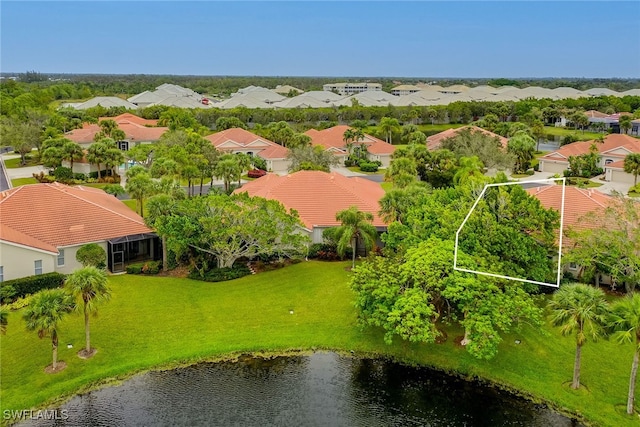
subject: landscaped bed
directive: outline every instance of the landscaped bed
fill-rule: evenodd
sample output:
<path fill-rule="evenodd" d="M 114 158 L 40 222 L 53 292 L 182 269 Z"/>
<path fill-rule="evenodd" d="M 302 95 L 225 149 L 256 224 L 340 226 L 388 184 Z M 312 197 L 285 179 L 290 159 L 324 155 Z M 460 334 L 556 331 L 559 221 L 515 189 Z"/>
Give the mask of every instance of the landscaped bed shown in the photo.
<path fill-rule="evenodd" d="M 309 261 L 231 281 L 212 283 L 177 278 L 130 275 L 111 276 L 112 300 L 100 306 L 99 316 L 91 322 L 92 345 L 99 351 L 92 359 L 84 360 L 75 355 L 84 343 L 84 323 L 81 315 L 69 315 L 58 330 L 60 340 L 59 359 L 68 363 L 65 370 L 55 374 L 44 374 L 44 367 L 51 362 L 51 343 L 49 339 L 39 340 L 36 333 L 26 331 L 21 311 L 9 314 L 7 335 L 0 337 L 2 351 L 0 409 L 26 409 L 50 403 L 60 396 L 67 396 L 114 378 L 122 378 L 139 371 L 225 357 L 238 353 L 261 352 L 278 353 L 290 350 L 328 349 L 381 354 L 409 363 L 428 365 L 474 377 L 488 378 L 505 386 L 553 403 L 556 407 L 580 414 L 598 425 L 618 426 L 637 425 L 638 421 L 624 415 L 629 373 L 633 351 L 632 345 L 621 346 L 611 342 L 587 343 L 584 348 L 581 380 L 587 387 L 574 392 L 568 385 L 572 373 L 575 339 L 561 337 L 559 330 L 548 325 L 541 330 L 525 327 L 522 332 L 506 335 L 497 356 L 490 361 L 477 360 L 453 341 L 463 332 L 447 327 L 448 340 L 442 344 L 421 345 L 404 343 L 397 339 L 391 347 L 383 343 L 383 331 L 358 328 L 352 294 L 348 285 L 350 273 L 344 269 L 350 263 Z"/>

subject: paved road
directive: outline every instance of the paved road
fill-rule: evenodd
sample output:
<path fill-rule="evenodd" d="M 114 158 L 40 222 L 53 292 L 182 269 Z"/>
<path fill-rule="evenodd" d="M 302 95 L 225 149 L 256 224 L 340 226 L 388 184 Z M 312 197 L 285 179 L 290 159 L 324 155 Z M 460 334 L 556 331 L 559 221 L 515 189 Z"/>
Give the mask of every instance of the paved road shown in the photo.
<path fill-rule="evenodd" d="M 9 189 L 11 188 L 10 183 L 8 179 L 8 175 L 6 173 L 6 169 L 4 164 L 4 160 L 0 158 L 0 191 L 4 191 Z"/>

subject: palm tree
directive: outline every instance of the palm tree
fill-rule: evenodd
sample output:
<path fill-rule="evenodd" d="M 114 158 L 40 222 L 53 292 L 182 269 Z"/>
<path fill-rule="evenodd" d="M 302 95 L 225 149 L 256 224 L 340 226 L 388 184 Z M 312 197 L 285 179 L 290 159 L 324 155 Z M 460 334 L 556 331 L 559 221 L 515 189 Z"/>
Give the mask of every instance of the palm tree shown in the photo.
<path fill-rule="evenodd" d="M 229 192 L 230 190 L 231 182 L 237 180 L 235 179 L 240 179 L 241 173 L 240 165 L 235 157 L 237 156 L 230 154 L 224 154 L 219 160 L 216 164 L 213 170 L 214 176 L 218 179 L 223 179 L 224 182 L 225 192 Z"/>
<path fill-rule="evenodd" d="M 640 173 L 640 153 L 633 153 L 626 156 L 624 160 L 624 172 L 630 173 L 634 175 L 634 187 L 637 183 L 637 178 Z"/>
<path fill-rule="evenodd" d="M 166 194 L 159 194 L 152 197 L 148 200 L 148 215 L 144 218 L 146 224 L 150 227 L 156 229 L 158 228 L 158 223 L 165 217 L 171 215 L 175 208 L 176 203 L 176 199 L 170 195 Z M 167 246 L 166 235 L 157 233 L 161 235 L 162 245 L 162 267 L 163 271 L 167 271 L 168 267 L 168 250 Z"/>
<path fill-rule="evenodd" d="M 87 156 L 87 160 L 92 164 L 96 164 L 98 171 L 98 179 L 101 179 L 101 165 L 105 164 L 107 157 L 106 153 L 109 147 L 107 143 L 113 140 L 105 138 L 91 145 L 88 149 Z"/>
<path fill-rule="evenodd" d="M 476 179 L 484 177 L 483 176 L 482 170 L 484 166 L 481 160 L 476 156 L 470 157 L 461 157 L 459 160 L 459 167 L 454 176 L 453 179 L 454 184 L 464 184 L 471 180 Z"/>
<path fill-rule="evenodd" d="M 580 385 L 581 350 L 588 338 L 596 340 L 605 333 L 604 328 L 607 323 L 608 308 L 603 291 L 601 289 L 582 284 L 574 284 L 561 287 L 554 295 L 548 306 L 552 309 L 552 320 L 555 326 L 561 326 L 562 335 L 576 334 L 576 349 L 572 385 L 572 389 L 578 389 Z"/>
<path fill-rule="evenodd" d="M 400 125 L 397 119 L 388 117 L 382 117 L 379 124 L 379 127 L 382 132 L 385 133 L 385 139 L 387 143 L 391 143 L 392 137 L 393 132 L 396 132 L 400 130 Z"/>
<path fill-rule="evenodd" d="M 507 151 L 516 156 L 516 162 L 514 168 L 516 173 L 523 173 L 527 171 L 531 161 L 534 157 L 536 146 L 535 142 L 526 132 L 519 132 L 509 139 L 507 147 Z"/>
<path fill-rule="evenodd" d="M 84 151 L 80 145 L 75 142 L 69 141 L 62 147 L 64 158 L 70 161 L 70 168 L 73 173 L 73 165 L 75 160 L 81 160 L 84 155 Z"/>
<path fill-rule="evenodd" d="M 631 130 L 632 126 L 632 118 L 630 115 L 626 114 L 625 115 L 621 115 L 619 118 L 619 124 L 620 128 L 622 131 L 622 133 L 627 134 L 630 128 Z"/>
<path fill-rule="evenodd" d="M 634 354 L 631 371 L 629 388 L 627 400 L 627 413 L 632 415 L 634 410 L 635 388 L 636 379 L 640 356 L 640 293 L 633 293 L 616 303 L 612 308 L 612 312 L 610 322 L 611 327 L 615 331 L 612 336 L 619 343 L 634 343 Z"/>
<path fill-rule="evenodd" d="M 355 261 L 358 239 L 362 240 L 366 249 L 371 249 L 375 243 L 378 235 L 376 229 L 371 223 L 373 220 L 373 215 L 368 212 L 361 212 L 355 205 L 348 209 L 340 211 L 336 215 L 336 219 L 341 222 L 341 226 L 338 228 L 337 235 L 338 242 L 337 247 L 337 251 L 340 256 L 344 256 L 347 248 L 351 246 L 353 253 L 352 264 L 352 268 L 355 267 Z"/>
<path fill-rule="evenodd" d="M 85 324 L 85 334 L 86 344 L 85 349 L 81 352 L 83 357 L 91 357 L 93 353 L 90 346 L 90 337 L 89 314 L 97 312 L 96 303 L 110 300 L 110 292 L 106 272 L 93 266 L 87 266 L 75 271 L 68 276 L 65 282 L 65 286 L 68 291 L 78 302 L 83 304 L 83 308 Z"/>
<path fill-rule="evenodd" d="M 39 338 L 50 336 L 52 341 L 52 349 L 53 357 L 52 368 L 54 372 L 58 368 L 57 363 L 58 335 L 57 333 L 58 325 L 65 315 L 71 312 L 75 307 L 73 297 L 67 293 L 62 289 L 51 289 L 42 291 L 34 295 L 29 306 L 27 307 L 23 316 L 26 323 L 27 330 L 32 331 L 37 331 Z"/>
<path fill-rule="evenodd" d="M 125 190 L 132 198 L 136 199 L 140 208 L 140 216 L 144 218 L 144 198 L 152 196 L 156 189 L 156 185 L 147 172 L 144 169 L 143 171 L 127 178 L 127 181 L 125 185 Z M 130 171 L 134 170 L 133 167 Z"/>
<path fill-rule="evenodd" d="M 4 335 L 6 332 L 7 327 L 8 323 L 8 317 L 9 311 L 8 307 L 4 306 L 0 306 L 0 334 Z"/>

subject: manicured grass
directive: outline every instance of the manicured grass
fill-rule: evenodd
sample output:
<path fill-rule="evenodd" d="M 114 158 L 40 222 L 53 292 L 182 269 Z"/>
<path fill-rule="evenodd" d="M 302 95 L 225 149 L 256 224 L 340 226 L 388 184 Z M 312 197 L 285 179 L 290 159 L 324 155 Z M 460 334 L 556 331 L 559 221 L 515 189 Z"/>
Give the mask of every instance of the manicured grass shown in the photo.
<path fill-rule="evenodd" d="M 634 198 L 640 197 L 640 193 L 633 192 L 629 192 L 628 195 L 629 197 L 633 197 Z"/>
<path fill-rule="evenodd" d="M 105 183 L 84 183 L 80 185 L 94 188 L 104 189 L 104 187 L 105 187 L 113 184 Z"/>
<path fill-rule="evenodd" d="M 135 212 L 139 212 L 137 204 L 137 200 L 133 199 L 125 199 L 127 200 L 122 200 L 122 202 Z"/>
<path fill-rule="evenodd" d="M 24 178 L 16 178 L 11 180 L 11 183 L 13 187 L 18 187 L 24 185 L 35 184 L 39 182 L 34 178 L 32 177 L 26 177 Z"/>
<path fill-rule="evenodd" d="M 12 158 L 10 159 L 5 159 L 5 165 L 7 169 L 10 169 L 24 167 L 21 164 L 21 159 L 19 158 Z M 34 156 L 30 156 L 27 158 L 27 162 L 25 166 L 34 166 L 39 164 L 37 160 Z"/>
<path fill-rule="evenodd" d="M 374 328 L 361 329 L 357 326 L 353 295 L 348 286 L 348 262 L 326 263 L 312 261 L 228 282 L 209 283 L 180 279 L 123 275 L 110 277 L 113 295 L 110 302 L 101 306 L 99 316 L 92 320 L 92 343 L 99 351 L 92 359 L 82 360 L 75 355 L 85 341 L 82 315 L 69 315 L 59 327 L 60 344 L 59 357 L 68 364 L 66 370 L 54 375 L 45 374 L 42 369 L 51 362 L 50 339 L 39 340 L 35 332 L 26 332 L 21 311 L 9 313 L 7 336 L 0 337 L 2 351 L 0 409 L 24 409 L 43 405 L 58 396 L 69 395 L 104 382 L 110 378 L 122 378 L 134 372 L 251 352 L 281 352 L 292 350 L 334 349 L 366 354 L 384 354 L 407 363 L 434 366 L 470 377 L 488 378 L 506 387 L 521 390 L 523 394 L 551 401 L 561 410 L 577 412 L 599 426 L 636 426 L 639 418 L 631 419 L 623 414 L 633 349 L 632 345 L 620 346 L 611 342 L 587 343 L 583 349 L 582 381 L 588 389 L 573 391 L 567 385 L 571 378 L 575 339 L 561 337 L 558 329 L 547 325 L 541 329 L 526 327 L 521 331 L 506 335 L 497 356 L 490 361 L 476 360 L 453 342 L 462 332 L 455 328 L 447 327 L 448 340 L 442 344 L 417 345 L 395 341 L 393 345 L 384 345 L 382 332 Z M 68 350 L 66 343 L 72 343 L 74 347 Z"/>
<path fill-rule="evenodd" d="M 369 172 L 367 172 L 360 170 L 359 166 L 352 166 L 346 168 L 350 170 L 350 171 L 366 175 L 379 175 L 383 173 L 383 171 Z"/>
<path fill-rule="evenodd" d="M 384 192 L 388 192 L 394 188 L 394 186 L 393 182 L 390 181 L 380 182 L 381 187 L 386 191 Z"/>
<path fill-rule="evenodd" d="M 603 135 L 602 133 L 598 133 L 579 130 L 563 128 L 559 127 L 545 126 L 544 129 L 545 134 L 550 135 L 563 137 L 569 135 L 574 135 L 579 140 L 583 141 L 596 139 Z"/>

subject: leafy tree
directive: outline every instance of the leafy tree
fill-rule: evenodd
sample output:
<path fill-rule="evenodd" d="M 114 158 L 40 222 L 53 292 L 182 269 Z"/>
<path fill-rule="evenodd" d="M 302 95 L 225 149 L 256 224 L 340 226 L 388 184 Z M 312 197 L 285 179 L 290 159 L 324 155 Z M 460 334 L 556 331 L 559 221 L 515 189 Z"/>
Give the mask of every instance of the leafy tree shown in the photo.
<path fill-rule="evenodd" d="M 175 209 L 177 203 L 180 198 L 173 195 L 162 192 L 161 193 L 153 196 L 148 200 L 147 207 L 147 215 L 144 219 L 146 224 L 153 229 L 157 229 L 161 221 L 171 215 Z M 166 234 L 161 234 L 162 244 L 162 265 L 163 271 L 168 271 L 168 250 L 166 238 Z"/>
<path fill-rule="evenodd" d="M 160 235 L 166 235 L 168 248 L 179 256 L 195 251 L 203 262 L 203 270 L 207 262 L 207 256 L 213 256 L 219 268 L 231 267 L 237 259 L 244 257 L 250 259 L 260 255 L 294 256 L 303 253 L 309 241 L 308 237 L 299 233 L 300 221 L 295 211 L 288 212 L 278 201 L 249 196 L 245 193 L 230 195 L 211 195 L 204 197 L 186 199 L 178 202 L 175 211 L 170 215 L 160 217 L 153 222 Z M 196 259 L 192 256 L 193 265 L 197 266 Z"/>
<path fill-rule="evenodd" d="M 634 408 L 636 378 L 640 359 L 640 293 L 632 293 L 623 299 L 615 303 L 611 309 L 610 325 L 613 331 L 612 338 L 621 343 L 633 343 L 634 347 L 634 354 L 631 371 L 627 401 L 627 414 L 633 414 Z"/>
<path fill-rule="evenodd" d="M 380 121 L 379 126 L 380 130 L 385 134 L 385 141 L 388 143 L 392 143 L 392 137 L 394 132 L 398 132 L 401 128 L 399 123 L 397 119 L 389 117 L 383 117 Z"/>
<path fill-rule="evenodd" d="M 577 390 L 580 386 L 581 352 L 583 346 L 589 339 L 596 340 L 605 335 L 605 327 L 607 323 L 608 308 L 603 291 L 597 288 L 582 284 L 575 284 L 562 286 L 549 302 L 549 306 L 552 311 L 552 320 L 555 326 L 560 326 L 563 336 L 575 334 L 576 338 L 576 349 L 573 374 L 572 388 Z"/>
<path fill-rule="evenodd" d="M 504 169 L 512 167 L 514 162 L 514 156 L 504 152 L 502 145 L 499 138 L 491 136 L 479 131 L 475 131 L 471 128 L 461 129 L 454 137 L 445 139 L 442 143 L 442 148 L 452 151 L 459 158 L 477 156 L 482 163 L 488 168 L 497 168 Z"/>
<path fill-rule="evenodd" d="M 90 326 L 89 317 L 90 313 L 97 314 L 97 303 L 110 300 L 110 290 L 108 287 L 108 280 L 105 270 L 92 266 L 86 266 L 75 271 L 68 276 L 65 281 L 65 287 L 77 302 L 76 306 L 79 307 L 81 302 L 83 308 L 85 327 L 85 335 L 86 345 L 82 355 L 85 357 L 90 357 L 96 352 L 90 348 Z"/>
<path fill-rule="evenodd" d="M 344 256 L 347 248 L 351 246 L 353 252 L 352 267 L 355 267 L 355 260 L 358 241 L 361 240 L 366 250 L 370 250 L 374 246 L 378 236 L 376 228 L 372 225 L 373 217 L 372 213 L 360 211 L 355 205 L 348 209 L 340 211 L 336 215 L 336 219 L 342 223 L 336 232 L 338 237 L 337 251 L 340 256 Z"/>
<path fill-rule="evenodd" d="M 429 156 L 426 157 L 422 167 L 418 166 L 418 170 L 420 173 L 421 180 L 426 181 L 435 188 L 439 188 L 448 187 L 453 185 L 453 178 L 458 167 L 456 157 L 454 153 L 445 149 L 433 151 Z"/>
<path fill-rule="evenodd" d="M 82 246 L 76 253 L 76 260 L 84 266 L 82 267 L 87 267 L 91 266 L 99 268 L 104 268 L 106 264 L 107 254 L 103 247 L 102 247 L 96 243 L 90 243 Z"/>
<path fill-rule="evenodd" d="M 476 156 L 470 157 L 461 157 L 459 160 L 459 167 L 454 175 L 453 180 L 454 184 L 465 184 L 471 181 L 479 181 L 483 180 L 484 176 L 482 172 L 484 166 L 480 159 Z"/>
<path fill-rule="evenodd" d="M 514 169 L 514 172 L 519 173 L 524 173 L 529 169 L 531 160 L 533 160 L 535 152 L 536 144 L 534 140 L 531 137 L 524 133 L 518 133 L 509 140 L 507 148 L 508 152 L 513 154 L 516 158 Z"/>
<path fill-rule="evenodd" d="M 122 195 L 126 194 L 126 190 L 119 184 L 109 184 L 105 186 L 104 185 L 103 190 L 108 194 L 110 194 L 116 197 Z"/>
<path fill-rule="evenodd" d="M 137 165 L 143 166 L 148 170 L 150 169 L 153 162 L 153 155 L 156 148 L 154 144 L 138 144 L 128 150 L 125 154 L 126 158 L 132 161 Z"/>
<path fill-rule="evenodd" d="M 242 173 L 241 167 L 235 155 L 231 154 L 226 154 L 220 157 L 220 158 L 214 167 L 213 172 L 215 177 L 224 181 L 224 186 L 225 192 L 229 193 L 231 190 L 231 182 L 238 180 L 240 180 Z"/>
<path fill-rule="evenodd" d="M 584 112 L 579 111 L 574 113 L 570 116 L 570 121 L 574 124 L 575 128 L 581 128 L 584 133 L 584 127 L 588 126 L 589 122 L 588 118 Z"/>
<path fill-rule="evenodd" d="M 65 138 L 51 138 L 44 141 L 41 148 L 40 159 L 44 166 L 54 169 L 60 166 L 66 155 L 65 151 L 63 147 L 71 141 Z"/>
<path fill-rule="evenodd" d="M 626 156 L 624 160 L 624 171 L 633 175 L 634 177 L 634 187 L 637 183 L 637 178 L 640 173 L 640 153 L 633 153 Z"/>
<path fill-rule="evenodd" d="M 393 160 L 390 165 L 385 174 L 385 179 L 394 182 L 394 186 L 398 188 L 403 188 L 407 186 L 412 182 L 416 181 L 417 172 L 415 163 L 412 158 L 402 157 Z"/>
<path fill-rule="evenodd" d="M 295 172 L 301 170 L 319 170 L 329 172 L 332 166 L 338 165 L 339 159 L 332 153 L 326 150 L 321 146 L 304 146 L 302 147 L 297 147 L 290 150 L 287 156 L 287 159 L 290 163 L 289 172 Z"/>
<path fill-rule="evenodd" d="M 536 121 L 532 124 L 531 129 L 531 131 L 532 135 L 536 142 L 536 151 L 540 151 L 539 148 L 540 141 L 544 138 L 545 134 L 544 125 L 542 121 Z"/>
<path fill-rule="evenodd" d="M 235 128 L 247 129 L 246 124 L 236 117 L 219 117 L 215 123 L 215 130 L 220 131 Z"/>
<path fill-rule="evenodd" d="M 64 144 L 62 148 L 63 155 L 65 160 L 69 160 L 70 166 L 71 171 L 73 171 L 73 165 L 75 160 L 81 160 L 84 156 L 84 151 L 81 146 L 77 143 L 70 141 Z"/>
<path fill-rule="evenodd" d="M 3 145 L 12 146 L 17 153 L 21 155 L 21 165 L 24 166 L 27 162 L 26 156 L 30 153 L 35 146 L 32 139 L 28 137 L 29 132 L 30 130 L 28 125 L 17 120 L 6 118 L 2 118 L 0 125 L 0 139 Z"/>
<path fill-rule="evenodd" d="M 379 200 L 380 208 L 379 214 L 386 223 L 391 223 L 396 221 L 402 223 L 408 210 L 418 199 L 429 195 L 431 191 L 431 187 L 422 183 L 415 182 L 402 189 L 397 188 L 391 189 Z"/>
<path fill-rule="evenodd" d="M 53 355 L 52 368 L 54 371 L 58 368 L 57 364 L 58 336 L 57 330 L 59 322 L 64 318 L 64 316 L 74 310 L 75 306 L 72 296 L 68 294 L 62 289 L 43 290 L 34 295 L 29 305 L 25 310 L 23 316 L 26 323 L 27 330 L 32 331 L 37 331 L 39 338 L 50 336 L 52 345 L 52 357 Z"/>

